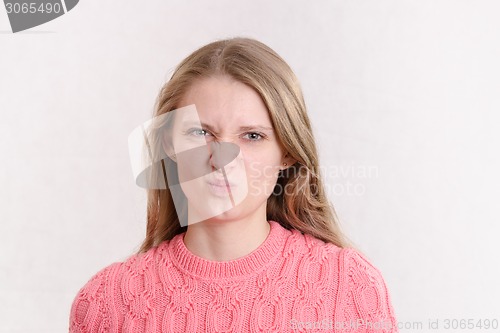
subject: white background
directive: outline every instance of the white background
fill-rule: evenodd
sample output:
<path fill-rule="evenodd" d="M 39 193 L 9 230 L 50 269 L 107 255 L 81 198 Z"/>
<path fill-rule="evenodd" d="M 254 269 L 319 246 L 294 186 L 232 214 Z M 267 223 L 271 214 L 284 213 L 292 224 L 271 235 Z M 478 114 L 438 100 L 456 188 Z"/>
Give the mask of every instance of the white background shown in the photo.
<path fill-rule="evenodd" d="M 132 129 L 152 116 L 154 99 L 178 62 L 197 48 L 216 39 L 237 36 L 255 37 L 270 46 L 286 59 L 300 79 L 314 127 L 331 198 L 347 233 L 384 275 L 400 325 L 423 324 L 401 332 L 427 331 L 428 320 L 438 320 L 442 333 L 445 319 L 500 319 L 498 199 L 499 194 L 500 28 L 499 1 L 261 1 L 81 1 L 71 12 L 51 22 L 22 33 L 12 34 L 4 7 L 0 11 L 0 332 L 66 332 L 72 298 L 94 273 L 113 262 L 123 260 L 137 250 L 145 231 L 145 192 L 134 185 L 128 154 L 127 138 Z"/>

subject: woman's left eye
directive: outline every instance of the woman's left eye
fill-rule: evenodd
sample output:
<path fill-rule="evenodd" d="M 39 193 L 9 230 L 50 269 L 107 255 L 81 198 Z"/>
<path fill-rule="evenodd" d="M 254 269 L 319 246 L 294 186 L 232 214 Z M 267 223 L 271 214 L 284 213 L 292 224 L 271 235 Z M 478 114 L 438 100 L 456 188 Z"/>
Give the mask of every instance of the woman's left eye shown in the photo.
<path fill-rule="evenodd" d="M 251 133 L 247 133 L 243 136 L 248 140 L 253 141 L 258 141 L 262 139 L 263 137 L 263 135 L 259 133 L 255 132 L 249 132 Z"/>

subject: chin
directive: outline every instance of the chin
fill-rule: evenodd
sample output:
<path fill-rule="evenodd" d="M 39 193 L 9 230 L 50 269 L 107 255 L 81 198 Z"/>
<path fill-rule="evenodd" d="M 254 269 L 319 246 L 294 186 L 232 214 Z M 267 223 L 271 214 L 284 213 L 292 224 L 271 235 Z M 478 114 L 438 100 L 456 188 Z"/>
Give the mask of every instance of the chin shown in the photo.
<path fill-rule="evenodd" d="M 242 203 L 224 211 L 216 214 L 210 214 L 210 217 L 203 219 L 199 218 L 199 222 L 190 223 L 188 224 L 193 224 L 201 222 L 205 222 L 224 223 L 228 223 L 238 221 L 249 217 L 257 213 L 262 209 L 262 205 L 248 205 L 248 203 L 242 202 Z M 209 212 L 205 209 L 203 213 L 207 217 Z M 201 216 L 199 210 L 197 216 Z M 264 210 L 265 208 L 266 202 L 264 202 Z"/>
<path fill-rule="evenodd" d="M 236 206 L 236 207 L 230 209 L 216 215 L 214 215 L 208 218 L 203 220 L 203 222 L 214 222 L 219 223 L 230 222 L 240 220 L 245 217 L 246 213 L 245 215 L 242 211 L 240 207 Z"/>

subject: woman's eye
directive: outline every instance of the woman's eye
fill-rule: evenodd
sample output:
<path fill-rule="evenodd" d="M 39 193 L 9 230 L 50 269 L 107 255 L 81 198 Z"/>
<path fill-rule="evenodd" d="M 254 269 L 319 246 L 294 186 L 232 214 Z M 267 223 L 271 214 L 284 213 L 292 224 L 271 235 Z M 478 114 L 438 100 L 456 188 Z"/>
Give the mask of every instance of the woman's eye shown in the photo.
<path fill-rule="evenodd" d="M 195 136 L 205 136 L 209 135 L 209 134 L 206 130 L 202 129 L 193 128 L 188 131 L 188 134 Z"/>
<path fill-rule="evenodd" d="M 245 138 L 251 141 L 258 141 L 262 139 L 263 137 L 263 135 L 259 133 L 255 132 L 251 132 L 244 135 Z"/>

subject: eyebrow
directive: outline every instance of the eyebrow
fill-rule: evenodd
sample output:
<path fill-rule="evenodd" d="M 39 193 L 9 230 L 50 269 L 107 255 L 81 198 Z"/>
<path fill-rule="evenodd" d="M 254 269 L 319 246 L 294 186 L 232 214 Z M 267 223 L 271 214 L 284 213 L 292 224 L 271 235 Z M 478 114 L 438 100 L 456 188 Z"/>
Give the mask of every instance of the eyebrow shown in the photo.
<path fill-rule="evenodd" d="M 268 126 L 256 125 L 248 125 L 244 126 L 240 126 L 239 129 L 241 131 L 262 130 L 260 131 L 273 131 L 273 128 Z M 202 122 L 202 123 L 197 122 L 195 121 L 191 121 L 193 122 L 188 122 L 184 123 L 184 125 L 191 126 L 200 126 L 203 128 L 205 128 L 214 133 L 217 133 L 211 125 Z"/>
<path fill-rule="evenodd" d="M 257 129 L 258 130 L 265 130 L 271 131 L 274 129 L 271 127 L 259 125 L 251 125 L 249 126 L 243 126 L 239 128 L 242 131 L 248 131 Z"/>

